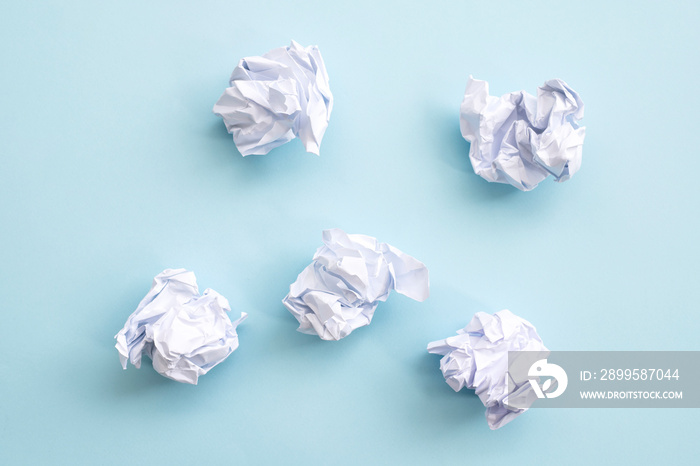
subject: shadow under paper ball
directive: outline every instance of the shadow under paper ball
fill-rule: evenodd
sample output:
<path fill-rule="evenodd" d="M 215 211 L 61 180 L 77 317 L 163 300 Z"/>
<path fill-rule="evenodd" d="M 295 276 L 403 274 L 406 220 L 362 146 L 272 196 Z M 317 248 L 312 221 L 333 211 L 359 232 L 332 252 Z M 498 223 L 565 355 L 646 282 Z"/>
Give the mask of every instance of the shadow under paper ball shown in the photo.
<path fill-rule="evenodd" d="M 435 437 L 440 437 L 446 432 L 456 430 L 465 432 L 474 429 L 489 429 L 485 416 L 486 409 L 479 398 L 473 390 L 464 389 L 456 393 L 446 382 L 440 370 L 440 357 L 426 352 L 415 358 L 413 368 L 417 375 L 418 387 L 422 402 L 411 407 L 405 411 L 408 417 L 407 422 L 414 422 L 423 424 L 423 431 L 432 433 Z"/>
<path fill-rule="evenodd" d="M 435 127 L 439 132 L 439 143 L 438 152 L 442 154 L 442 160 L 453 168 L 464 173 L 465 192 L 471 197 L 489 200 L 515 196 L 520 191 L 507 184 L 488 182 L 475 173 L 469 158 L 470 143 L 463 138 L 460 129 L 459 113 L 442 109 L 433 113 L 438 117 L 431 118 Z"/>

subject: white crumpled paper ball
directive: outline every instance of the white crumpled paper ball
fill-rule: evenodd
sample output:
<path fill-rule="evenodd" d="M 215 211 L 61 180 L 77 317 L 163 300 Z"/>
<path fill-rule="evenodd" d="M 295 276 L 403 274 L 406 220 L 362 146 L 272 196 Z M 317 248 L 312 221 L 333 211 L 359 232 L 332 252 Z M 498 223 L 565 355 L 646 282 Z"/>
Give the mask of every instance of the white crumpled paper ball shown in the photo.
<path fill-rule="evenodd" d="M 471 144 L 469 156 L 475 172 L 488 181 L 509 184 L 523 191 L 529 191 L 551 174 L 558 183 L 567 180 L 579 170 L 581 164 L 585 127 L 578 127 L 578 121 L 584 117 L 584 105 L 579 95 L 562 80 L 551 79 L 538 89 L 537 98 L 524 91 L 514 92 L 499 97 L 489 96 L 488 83 L 470 77 L 461 106 L 460 126 L 462 135 Z"/>
<path fill-rule="evenodd" d="M 298 331 L 307 334 L 315 334 L 325 340 L 338 340 L 345 337 L 355 329 L 370 324 L 375 310 L 380 301 L 385 301 L 392 289 L 415 300 L 424 301 L 429 296 L 429 280 L 428 271 L 424 264 L 412 257 L 385 243 L 380 243 L 374 238 L 365 235 L 347 234 L 338 228 L 323 231 L 323 246 L 316 251 L 312 263 L 303 270 L 290 288 L 289 294 L 283 299 L 283 303 L 299 322 Z"/>
<path fill-rule="evenodd" d="M 274 49 L 260 57 L 249 57 L 241 59 L 230 78 L 230 87 L 226 89 L 214 107 L 213 112 L 222 118 L 238 149 L 243 156 L 255 154 L 267 154 L 270 150 L 298 137 L 307 151 L 319 155 L 320 145 L 332 111 L 333 99 L 328 83 L 329 79 L 321 54 L 316 46 L 303 47 L 292 40 L 291 46 Z"/>
<path fill-rule="evenodd" d="M 509 387 L 508 351 L 525 351 L 548 352 L 532 324 L 507 310 L 502 310 L 492 315 L 482 312 L 476 313 L 469 324 L 463 329 L 457 331 L 458 335 L 430 343 L 427 348 L 429 353 L 443 355 L 440 361 L 440 368 L 447 383 L 453 390 L 458 391 L 463 388 L 474 389 L 482 402 L 487 407 L 486 416 L 489 427 L 493 430 L 497 429 L 508 423 L 528 409 L 522 408 L 524 399 L 535 399 L 530 394 L 532 388 L 526 380 L 513 383 L 513 378 Z M 517 408 L 508 404 L 508 397 L 515 399 Z"/>
<path fill-rule="evenodd" d="M 154 369 L 162 375 L 179 382 L 197 384 L 198 378 L 228 357 L 239 345 L 236 328 L 248 315 L 243 312 L 238 320 L 232 323 L 227 314 L 230 309 L 228 301 L 215 291 L 208 289 L 200 296 L 194 273 L 181 269 L 166 269 L 155 277 L 151 289 L 128 319 L 123 329 L 115 336 L 122 366 L 126 370 L 129 359 L 136 368 L 140 368 L 142 355 L 146 354 L 152 360 Z"/>

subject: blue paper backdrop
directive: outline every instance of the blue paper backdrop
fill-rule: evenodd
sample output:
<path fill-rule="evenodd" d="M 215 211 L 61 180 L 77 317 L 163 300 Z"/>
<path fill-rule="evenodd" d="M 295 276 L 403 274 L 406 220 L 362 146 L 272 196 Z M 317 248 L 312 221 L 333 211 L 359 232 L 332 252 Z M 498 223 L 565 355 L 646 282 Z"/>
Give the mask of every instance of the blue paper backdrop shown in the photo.
<path fill-rule="evenodd" d="M 414 2 L 360 0 L 352 2 L 5 2 L 0 9 L 0 283 L 2 298 L 0 339 L 0 464 L 543 464 L 691 462 L 696 456 L 697 410 L 533 410 L 497 432 L 488 431 L 481 402 L 471 393 L 454 393 L 443 381 L 436 357 L 425 352 L 427 342 L 451 335 L 477 312 L 510 309 L 535 324 L 548 347 L 559 350 L 697 350 L 700 205 L 697 129 L 700 11 L 698 2 Z M 469 74 L 489 81 L 493 95 L 523 89 L 533 92 L 548 78 L 561 77 L 585 100 L 587 133 L 582 170 L 565 184 L 546 181 L 529 194 L 483 181 L 472 172 L 458 126 L 458 110 Z M 279 301 L 321 242 L 321 230 L 330 226 L 375 236 L 426 262 L 431 274 L 431 298 L 419 304 L 397 294 L 379 306 L 374 322 L 340 342 L 326 342 L 296 332 L 296 322 Z M 242 158 L 212 109 L 239 58 L 288 44 L 291 39 L 321 47 L 336 102 L 319 157 L 305 153 L 298 140 L 263 156 Z M 247 311 L 251 317 L 240 327 L 240 349 L 193 387 L 159 377 L 149 366 L 121 371 L 112 339 L 149 288 L 153 276 L 168 266 L 195 270 L 201 289 L 211 287 L 229 298 L 235 313 Z"/>

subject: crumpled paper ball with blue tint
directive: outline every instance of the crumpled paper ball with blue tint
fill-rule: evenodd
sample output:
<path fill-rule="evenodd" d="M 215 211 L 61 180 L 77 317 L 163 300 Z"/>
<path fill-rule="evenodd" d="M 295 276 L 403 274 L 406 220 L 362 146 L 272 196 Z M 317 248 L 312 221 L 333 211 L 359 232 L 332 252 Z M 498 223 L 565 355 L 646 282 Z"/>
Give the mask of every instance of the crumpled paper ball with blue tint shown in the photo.
<path fill-rule="evenodd" d="M 429 343 L 427 352 L 444 356 L 440 362 L 440 368 L 447 383 L 454 391 L 459 391 L 463 388 L 474 389 L 482 402 L 487 407 L 486 416 L 489 427 L 493 430 L 497 429 L 510 422 L 525 411 L 534 399 L 531 386 L 527 380 L 513 381 L 508 371 L 508 351 L 535 351 L 549 354 L 534 326 L 530 323 L 507 310 L 503 310 L 491 315 L 481 312 L 477 313 L 465 328 L 457 331 L 457 335 L 442 340 Z"/>
<path fill-rule="evenodd" d="M 140 369 L 142 354 L 147 355 L 152 361 L 153 368 L 162 375 L 178 382 L 197 384 L 199 378 L 228 357 L 239 345 L 236 328 L 248 315 L 243 312 L 238 320 L 232 323 L 227 314 L 230 310 L 228 300 L 215 291 L 208 289 L 200 295 L 194 273 L 181 269 L 167 269 L 155 277 L 151 289 L 128 319 L 123 329 L 115 336 L 122 366 L 125 370 L 128 362 Z"/>
<path fill-rule="evenodd" d="M 312 263 L 303 270 L 290 288 L 289 293 L 282 302 L 300 323 L 298 331 L 307 334 L 315 334 L 324 340 L 340 340 L 359 327 L 369 325 L 380 301 L 385 301 L 392 289 L 417 301 L 424 301 L 429 296 L 429 278 L 428 271 L 424 264 L 390 245 L 378 242 L 374 237 L 356 234 L 347 234 L 338 228 L 323 231 L 323 245 L 316 251 Z"/>
<path fill-rule="evenodd" d="M 320 145 L 331 114 L 333 99 L 328 82 L 328 75 L 318 47 L 314 46 L 304 47 L 293 41 L 290 46 L 274 49 L 260 57 L 249 57 L 241 59 L 230 78 L 230 87 L 226 89 L 213 108 L 214 113 L 222 118 L 240 153 L 244 156 L 255 154 L 266 154 L 271 150 L 297 137 L 301 140 L 307 152 L 319 155 Z"/>
<path fill-rule="evenodd" d="M 558 183 L 567 180 L 577 172 L 581 166 L 582 150 L 585 134 L 585 127 L 578 127 L 578 121 L 584 117 L 584 105 L 579 95 L 562 80 L 551 79 L 538 89 L 537 98 L 524 91 L 510 93 L 499 97 L 489 96 L 488 82 L 469 78 L 461 108 L 460 126 L 462 135 L 471 145 L 469 155 L 474 171 L 489 182 L 507 183 L 523 191 L 529 191 L 551 174 Z"/>

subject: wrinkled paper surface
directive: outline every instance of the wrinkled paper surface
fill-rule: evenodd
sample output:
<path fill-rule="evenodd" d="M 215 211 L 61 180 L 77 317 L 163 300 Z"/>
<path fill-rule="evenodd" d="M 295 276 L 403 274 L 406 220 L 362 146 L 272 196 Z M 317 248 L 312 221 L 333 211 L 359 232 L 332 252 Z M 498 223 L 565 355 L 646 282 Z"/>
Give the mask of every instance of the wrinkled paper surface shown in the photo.
<path fill-rule="evenodd" d="M 475 390 L 480 399 L 487 409 L 486 416 L 489 427 L 494 430 L 503 426 L 527 410 L 534 398 L 531 385 L 525 379 L 509 385 L 508 362 L 508 351 L 535 351 L 548 352 L 532 324 L 507 310 L 503 310 L 491 315 L 481 312 L 477 313 L 466 327 L 457 331 L 458 335 L 442 340 L 429 343 L 427 352 L 444 356 L 440 362 L 440 368 L 447 383 L 453 390 L 458 391 L 465 387 Z M 513 400 L 512 404 L 519 407 L 509 406 L 509 398 Z M 524 400 L 529 400 L 530 404 L 526 405 Z"/>
<path fill-rule="evenodd" d="M 385 301 L 392 289 L 415 300 L 423 301 L 429 296 L 429 280 L 428 271 L 424 264 L 412 257 L 385 243 L 379 243 L 375 238 L 357 234 L 347 234 L 338 228 L 323 231 L 323 245 L 316 251 L 312 263 L 303 270 L 290 288 L 290 292 L 283 300 L 284 304 L 299 322 L 298 331 L 308 334 L 316 334 L 324 340 L 338 340 L 345 337 L 355 329 L 370 324 L 379 301 Z"/>
<path fill-rule="evenodd" d="M 226 89 L 213 108 L 214 113 L 222 118 L 238 149 L 243 156 L 255 154 L 267 154 L 270 150 L 298 137 L 304 145 L 306 151 L 319 155 L 321 141 L 327 128 L 332 108 L 333 99 L 324 62 L 316 46 L 303 47 L 293 41 L 290 46 L 274 49 L 260 57 L 249 57 L 241 59 L 230 78 L 230 87 Z"/>
<path fill-rule="evenodd" d="M 523 191 L 529 191 L 551 174 L 558 183 L 567 180 L 581 167 L 582 147 L 585 135 L 585 127 L 579 127 L 578 122 L 584 116 L 584 105 L 578 94 L 560 79 L 551 79 L 538 89 L 537 98 L 523 91 L 506 94 L 500 97 L 489 96 L 488 82 L 469 78 L 461 108 L 460 126 L 462 135 L 471 144 L 469 156 L 475 172 L 489 182 L 508 183 Z"/>
<path fill-rule="evenodd" d="M 208 289 L 200 296 L 194 273 L 181 269 L 167 269 L 155 277 L 151 289 L 128 319 L 123 329 L 115 336 L 122 366 L 125 370 L 129 360 L 136 368 L 140 368 L 142 355 L 145 354 L 152 359 L 154 369 L 162 375 L 179 382 L 197 384 L 198 378 L 228 357 L 239 345 L 236 328 L 248 315 L 243 312 L 238 320 L 232 323 L 227 314 L 230 309 L 228 301 L 215 291 Z"/>

